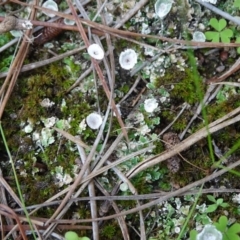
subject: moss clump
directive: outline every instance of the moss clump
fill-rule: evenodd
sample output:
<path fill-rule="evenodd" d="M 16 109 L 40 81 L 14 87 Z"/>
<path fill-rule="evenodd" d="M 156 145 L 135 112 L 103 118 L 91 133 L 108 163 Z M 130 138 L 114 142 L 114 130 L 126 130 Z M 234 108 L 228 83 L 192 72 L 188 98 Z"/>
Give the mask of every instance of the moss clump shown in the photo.
<path fill-rule="evenodd" d="M 33 134 L 41 134 L 42 129 L 46 128 L 43 119 L 53 118 L 69 121 L 71 127 L 68 131 L 74 135 L 78 134 L 79 124 L 89 113 L 95 110 L 94 99 L 88 102 L 89 97 L 82 91 L 65 94 L 66 90 L 74 83 L 69 73 L 64 67 L 63 63 L 55 63 L 47 67 L 41 68 L 24 75 L 17 83 L 14 89 L 14 93 L 11 97 L 5 110 L 2 123 L 8 144 L 13 156 L 17 153 L 17 160 L 20 159 L 18 164 L 17 171 L 19 175 L 20 182 L 26 186 L 21 190 L 26 197 L 27 206 L 43 202 L 53 196 L 59 191 L 59 187 L 56 183 L 56 167 L 62 167 L 64 174 L 69 174 L 73 179 L 74 175 L 73 171 L 75 163 L 77 149 L 75 144 L 61 137 L 60 135 L 53 131 L 52 136 L 55 142 L 46 146 L 41 146 L 42 142 L 33 139 Z M 55 105 L 48 107 L 41 106 L 41 102 L 47 98 Z M 24 127 L 29 124 L 29 120 L 33 127 L 32 132 L 25 132 Z M 47 168 L 43 171 L 35 166 L 36 162 L 42 164 Z M 97 133 L 92 131 L 88 134 L 88 138 L 94 139 Z M 10 172 L 10 165 L 5 165 L 6 172 Z M 52 213 L 46 211 L 47 217 L 50 217 Z M 65 100 L 66 106 L 62 106 Z"/>
<path fill-rule="evenodd" d="M 179 81 L 174 85 L 174 88 L 171 94 L 177 101 L 182 101 L 186 102 L 190 104 L 194 104 L 200 101 L 199 96 L 195 93 L 197 93 L 195 80 L 193 76 L 194 72 L 189 69 L 185 69 L 185 75 L 180 77 L 182 78 L 177 80 Z M 204 87 L 203 83 L 199 83 L 200 87 L 201 88 L 197 90 L 203 93 Z"/>
<path fill-rule="evenodd" d="M 190 69 L 185 69 L 184 71 L 180 71 L 180 70 L 173 66 L 168 69 L 167 70 L 164 76 L 162 77 L 157 78 L 154 84 L 156 88 L 160 88 L 163 84 L 165 86 L 169 85 L 173 85 L 174 86 L 173 90 L 169 92 L 171 96 L 170 98 L 180 103 L 182 102 L 186 102 L 190 104 L 193 104 L 199 102 L 199 96 L 195 93 L 197 93 L 196 89 L 196 85 L 194 77 L 194 73 L 195 72 Z M 202 82 L 199 83 L 201 89 L 197 90 L 203 92 L 204 88 L 204 86 Z"/>
<path fill-rule="evenodd" d="M 114 238 L 116 235 L 116 228 L 119 228 L 115 225 L 117 224 L 108 224 L 104 226 L 101 231 L 100 234 L 104 239 L 114 239 Z"/>

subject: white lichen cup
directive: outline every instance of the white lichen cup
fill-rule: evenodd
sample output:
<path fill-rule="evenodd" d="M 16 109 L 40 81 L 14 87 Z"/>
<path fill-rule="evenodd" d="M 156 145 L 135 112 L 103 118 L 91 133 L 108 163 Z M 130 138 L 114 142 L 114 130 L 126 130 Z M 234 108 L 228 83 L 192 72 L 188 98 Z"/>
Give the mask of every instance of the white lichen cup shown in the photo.
<path fill-rule="evenodd" d="M 171 10 L 173 1 L 171 0 L 157 0 L 155 4 L 155 12 L 157 16 L 161 19 L 163 19 L 170 11 Z"/>
<path fill-rule="evenodd" d="M 102 60 L 104 56 L 104 52 L 102 48 L 97 44 L 91 44 L 87 49 L 88 54 L 92 57 L 97 60 Z"/>
<path fill-rule="evenodd" d="M 47 0 L 47 1 L 43 3 L 42 7 L 47 8 L 51 10 L 57 11 L 58 13 L 58 7 L 57 3 L 52 0 Z M 50 13 L 43 11 L 44 14 L 50 17 L 55 17 L 55 14 Z"/>
<path fill-rule="evenodd" d="M 152 98 L 153 99 L 146 99 L 144 102 L 144 108 L 146 112 L 151 113 L 158 107 L 158 104 L 156 99 Z"/>
<path fill-rule="evenodd" d="M 193 38 L 192 41 L 205 42 L 206 40 L 206 36 L 204 35 L 205 34 L 199 31 L 195 31 L 193 34 Z"/>
<path fill-rule="evenodd" d="M 93 113 L 89 114 L 86 118 L 86 122 L 88 126 L 92 129 L 96 130 L 97 129 L 101 126 L 102 122 L 102 117 L 97 113 Z"/>
<path fill-rule="evenodd" d="M 137 62 L 137 56 L 136 52 L 132 49 L 128 49 L 124 50 L 124 51 L 120 53 L 119 60 L 120 66 L 124 69 L 129 70 L 133 68 Z"/>

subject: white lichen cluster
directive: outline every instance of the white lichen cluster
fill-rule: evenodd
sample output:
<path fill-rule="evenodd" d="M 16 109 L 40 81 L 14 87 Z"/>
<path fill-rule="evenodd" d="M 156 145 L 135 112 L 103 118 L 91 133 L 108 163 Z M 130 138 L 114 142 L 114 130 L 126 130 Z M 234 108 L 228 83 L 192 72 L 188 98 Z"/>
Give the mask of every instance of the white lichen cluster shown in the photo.
<path fill-rule="evenodd" d="M 94 78 L 92 74 L 91 75 L 85 78 L 84 81 L 81 82 L 78 88 L 75 88 L 73 92 L 77 92 L 78 90 L 78 92 L 87 93 L 87 92 L 93 96 L 96 96 L 96 91 Z"/>
<path fill-rule="evenodd" d="M 185 221 L 186 217 L 189 213 L 190 207 L 190 205 L 183 205 L 183 204 L 179 198 L 176 198 L 169 201 L 164 202 L 158 205 L 159 212 L 158 215 L 161 216 L 158 220 L 157 224 L 161 230 L 159 230 L 159 236 L 160 234 L 163 238 L 163 239 L 167 238 L 167 236 L 174 234 L 178 234 L 182 229 L 182 227 Z"/>
<path fill-rule="evenodd" d="M 45 108 L 47 108 L 52 107 L 55 103 L 50 100 L 49 98 L 44 98 L 46 99 L 43 99 L 40 103 L 41 106 Z"/>
<path fill-rule="evenodd" d="M 25 138 L 28 138 L 32 140 L 34 145 L 35 150 L 35 154 L 33 158 L 35 162 L 38 155 L 45 151 L 48 147 L 58 140 L 62 139 L 62 135 L 56 132 L 53 128 L 54 127 L 61 129 L 66 130 L 66 131 L 71 128 L 71 121 L 74 120 L 70 117 L 67 119 L 58 119 L 55 115 L 47 118 L 41 117 L 39 122 L 34 122 L 29 118 L 26 123 L 22 122 L 20 126 L 22 130 L 25 134 Z M 51 173 L 57 180 L 56 184 L 60 187 L 66 184 L 70 184 L 73 180 L 70 174 L 66 173 L 60 169 L 61 167 L 60 165 L 57 172 L 51 171 Z M 46 98 L 39 103 L 39 107 L 47 108 L 52 107 L 55 103 L 50 101 L 50 99 Z M 78 171 L 78 167 L 76 165 L 72 165 L 72 173 L 75 177 Z M 61 109 L 63 110 L 67 108 L 65 99 L 62 100 Z M 33 167 L 31 175 L 34 176 L 40 169 Z M 25 169 L 25 171 L 20 171 L 20 174 L 27 177 L 28 173 Z M 69 144 L 69 148 L 72 152 L 77 150 L 70 145 Z M 49 159 L 49 164 L 53 163 L 57 159 Z M 80 129 L 81 124 L 79 124 Z"/>
<path fill-rule="evenodd" d="M 151 64 L 147 65 L 149 66 L 144 67 L 143 71 L 146 76 L 151 80 L 149 81 L 153 83 L 155 82 L 157 78 L 164 76 L 166 68 L 167 67 L 169 66 L 169 62 L 170 62 L 168 57 L 164 55 L 162 55 L 155 61 Z"/>
<path fill-rule="evenodd" d="M 70 175 L 70 174 L 64 172 L 63 167 L 61 166 L 57 166 L 55 169 L 56 175 L 55 175 L 57 182 L 56 180 L 56 184 L 60 187 L 62 187 L 64 185 L 69 185 L 73 180 L 73 179 Z"/>
<path fill-rule="evenodd" d="M 240 205 L 240 194 L 236 194 L 232 197 L 232 201 Z"/>
<path fill-rule="evenodd" d="M 31 22 L 32 21 L 27 20 L 22 23 L 22 27 L 27 30 L 32 29 L 33 25 Z"/>
<path fill-rule="evenodd" d="M 196 240 L 222 240 L 223 237 L 221 232 L 217 230 L 215 226 L 213 225 L 211 225 L 207 224 L 202 231 L 202 232 L 197 235 Z"/>
<path fill-rule="evenodd" d="M 152 220 L 159 227 L 158 234 L 163 239 L 168 239 L 170 235 L 178 236 L 179 231 L 181 231 L 184 224 L 188 215 L 189 215 L 192 204 L 196 201 L 196 195 L 189 195 L 182 198 L 176 197 L 162 203 L 158 204 L 158 212 L 152 211 L 150 215 L 152 217 L 146 221 L 146 225 L 149 226 L 149 230 L 151 228 Z M 204 228 L 206 224 L 210 225 L 212 222 L 210 218 L 207 215 L 206 211 L 207 207 L 205 203 L 201 205 L 197 205 L 193 218 L 194 217 L 195 221 L 196 219 L 195 228 L 199 233 L 202 231 L 207 235 L 213 232 L 205 231 Z M 160 216 L 157 219 L 156 223 L 156 216 Z M 219 236 L 217 232 L 215 236 Z M 202 240 L 205 238 L 200 238 L 198 238 Z M 213 238 L 206 238 L 208 240 Z M 217 237 L 212 239 L 218 239 Z M 202 236 L 204 235 L 199 235 Z"/>
<path fill-rule="evenodd" d="M 182 56 L 180 53 L 173 53 L 175 54 L 163 55 L 159 56 L 154 62 L 148 65 L 143 69 L 144 75 L 145 75 L 149 78 L 151 83 L 155 83 L 159 77 L 163 77 L 165 74 L 165 73 L 170 66 L 174 66 L 181 71 L 185 71 L 185 70 L 187 66 L 186 61 Z M 151 49 L 146 49 L 145 51 L 145 55 L 149 56 L 157 54 L 155 52 L 150 50 Z"/>
<path fill-rule="evenodd" d="M 144 102 L 144 108 L 146 112 L 151 113 L 158 107 L 158 103 L 156 99 L 154 98 L 149 98 L 151 99 L 146 99 Z"/>
<path fill-rule="evenodd" d="M 80 123 L 79 126 L 78 132 L 76 133 L 80 134 L 84 131 L 85 131 L 87 126 L 86 121 L 84 118 Z"/>

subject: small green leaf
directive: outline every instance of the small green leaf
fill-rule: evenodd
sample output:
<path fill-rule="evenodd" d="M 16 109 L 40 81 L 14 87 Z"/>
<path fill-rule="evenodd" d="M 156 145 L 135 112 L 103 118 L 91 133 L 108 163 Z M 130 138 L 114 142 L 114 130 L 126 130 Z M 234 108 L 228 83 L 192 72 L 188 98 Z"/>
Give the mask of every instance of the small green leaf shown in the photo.
<path fill-rule="evenodd" d="M 69 231 L 65 233 L 65 239 L 68 240 L 79 240 L 77 233 L 76 233 L 72 231 Z"/>
<path fill-rule="evenodd" d="M 219 31 L 218 24 L 218 20 L 215 18 L 211 18 L 209 22 L 210 26 L 212 26 L 215 30 Z"/>
<path fill-rule="evenodd" d="M 240 240 L 240 238 L 237 234 L 229 232 L 229 231 L 226 232 L 222 235 L 224 236 L 223 240 Z"/>
<path fill-rule="evenodd" d="M 219 21 L 215 18 L 211 18 L 209 23 L 213 28 L 219 32 L 221 31 L 226 27 L 227 23 L 225 19 L 220 19 Z"/>
<path fill-rule="evenodd" d="M 161 173 L 159 172 L 153 172 L 152 175 L 152 177 L 154 181 L 159 180 L 159 179 L 161 175 Z"/>
<path fill-rule="evenodd" d="M 240 37 L 237 37 L 235 43 L 240 43 Z"/>
<path fill-rule="evenodd" d="M 214 196 L 212 195 L 207 195 L 208 200 L 215 203 L 217 202 Z"/>
<path fill-rule="evenodd" d="M 240 8 L 240 0 L 235 0 L 234 4 L 232 4 L 236 7 Z"/>
<path fill-rule="evenodd" d="M 232 225 L 228 230 L 228 232 L 235 233 L 240 233 L 240 224 L 238 223 L 236 223 Z"/>
<path fill-rule="evenodd" d="M 235 43 L 240 43 L 240 37 L 237 37 Z M 240 54 L 240 47 L 237 48 L 237 53 Z M 239 1 L 240 1 L 240 0 L 239 0 Z"/>
<path fill-rule="evenodd" d="M 240 47 L 237 48 L 237 53 L 240 54 Z"/>
<path fill-rule="evenodd" d="M 226 27 L 227 23 L 225 19 L 220 19 L 219 22 L 219 31 L 218 29 L 219 33 L 221 31 Z"/>
<path fill-rule="evenodd" d="M 195 230 L 191 230 L 190 233 L 190 240 L 196 240 L 196 239 L 198 232 Z"/>
<path fill-rule="evenodd" d="M 214 224 L 218 230 L 222 232 L 222 233 L 226 230 L 228 221 L 226 216 L 222 216 L 218 219 L 220 220 L 216 223 L 214 223 Z"/>
<path fill-rule="evenodd" d="M 219 205 L 224 208 L 229 206 L 229 204 L 227 203 L 223 203 Z"/>
<path fill-rule="evenodd" d="M 208 32 L 205 32 L 205 35 L 207 40 L 211 40 L 213 42 L 219 42 L 219 38 L 220 36 L 219 32 L 210 31 L 206 31 Z"/>
<path fill-rule="evenodd" d="M 216 204 L 211 204 L 213 205 L 209 205 L 206 211 L 208 213 L 214 212 L 217 208 L 219 206 Z"/>
<path fill-rule="evenodd" d="M 220 33 L 220 37 L 222 42 L 225 43 L 230 43 L 230 40 L 233 35 L 233 31 L 230 29 L 225 29 L 221 32 Z"/>
<path fill-rule="evenodd" d="M 216 203 L 218 204 L 216 205 L 221 205 L 223 203 L 223 199 L 222 198 L 218 198 L 220 199 L 217 199 Z"/>

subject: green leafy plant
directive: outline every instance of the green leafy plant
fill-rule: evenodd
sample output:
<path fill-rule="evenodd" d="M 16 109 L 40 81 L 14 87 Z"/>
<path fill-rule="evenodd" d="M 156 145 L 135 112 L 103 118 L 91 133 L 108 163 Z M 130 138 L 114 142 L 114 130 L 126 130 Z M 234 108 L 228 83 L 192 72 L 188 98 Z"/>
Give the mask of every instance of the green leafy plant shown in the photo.
<path fill-rule="evenodd" d="M 233 36 L 233 32 L 231 29 L 227 28 L 226 27 L 227 23 L 225 19 L 220 19 L 219 21 L 215 18 L 211 18 L 209 22 L 209 25 L 217 31 L 209 31 L 205 32 L 205 35 L 207 40 L 211 40 L 213 42 L 220 42 L 220 40 L 224 43 L 230 43 L 231 36 L 232 38 Z"/>
<path fill-rule="evenodd" d="M 211 195 L 207 195 L 208 200 L 214 203 L 214 204 L 209 205 L 206 211 L 208 213 L 210 213 L 216 211 L 216 209 L 220 206 L 224 208 L 229 206 L 229 204 L 228 203 L 224 203 L 223 200 L 223 198 L 221 198 L 215 199 L 215 197 Z"/>
<path fill-rule="evenodd" d="M 238 234 L 240 233 L 240 225 L 239 223 L 235 223 L 228 227 L 228 220 L 226 216 L 221 216 L 219 219 L 219 221 L 215 223 L 214 224 L 218 230 L 222 232 L 223 236 L 223 240 L 229 240 L 227 239 L 236 240 L 240 240 L 240 238 Z"/>

